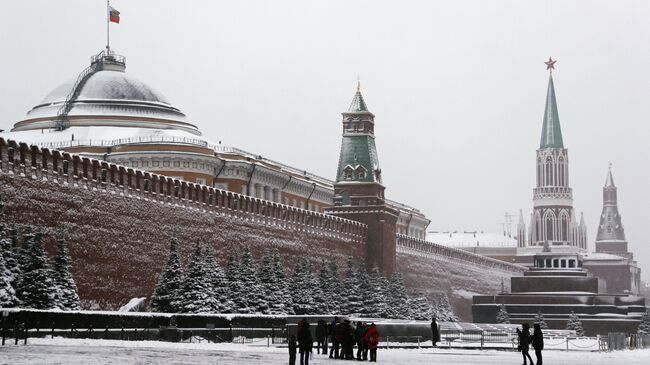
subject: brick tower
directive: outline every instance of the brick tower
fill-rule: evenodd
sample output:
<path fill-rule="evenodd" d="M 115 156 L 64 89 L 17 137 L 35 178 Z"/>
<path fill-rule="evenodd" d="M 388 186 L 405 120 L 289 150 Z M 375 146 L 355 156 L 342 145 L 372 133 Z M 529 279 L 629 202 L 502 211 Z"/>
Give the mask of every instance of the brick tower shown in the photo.
<path fill-rule="evenodd" d="M 398 211 L 386 205 L 384 194 L 385 188 L 381 181 L 381 170 L 379 166 L 374 133 L 374 115 L 368 109 L 361 93 L 359 83 L 357 83 L 357 89 L 349 110 L 342 114 L 342 141 L 336 180 L 334 187 L 334 206 L 326 211 L 330 214 L 361 222 L 368 226 L 366 264 L 369 269 L 376 266 L 388 276 L 395 270 L 396 243 L 395 236 Z"/>
<path fill-rule="evenodd" d="M 617 189 L 614 183 L 610 164 L 605 185 L 603 188 L 603 206 L 595 244 L 596 248 L 596 252 L 602 252 L 614 254 L 626 257 L 632 258 L 632 254 L 628 250 L 628 244 L 625 235 L 620 213 L 618 212 L 617 195 Z"/>

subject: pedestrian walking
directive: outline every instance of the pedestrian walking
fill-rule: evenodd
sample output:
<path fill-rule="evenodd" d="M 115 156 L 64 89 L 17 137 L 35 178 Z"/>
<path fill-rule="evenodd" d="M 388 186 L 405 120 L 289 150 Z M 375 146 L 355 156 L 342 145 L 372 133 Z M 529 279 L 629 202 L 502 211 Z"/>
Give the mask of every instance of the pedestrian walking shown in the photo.
<path fill-rule="evenodd" d="M 532 338 L 532 346 L 535 351 L 536 359 L 536 365 L 543 365 L 542 352 L 544 345 L 543 333 L 539 323 L 535 323 Z"/>
<path fill-rule="evenodd" d="M 370 362 L 377 362 L 377 348 L 380 340 L 380 336 L 378 332 L 374 323 L 371 323 L 370 327 L 364 336 L 364 338 L 370 353 Z"/>
<path fill-rule="evenodd" d="M 437 345 L 436 343 L 440 341 L 440 335 L 437 323 L 436 322 L 436 316 L 432 317 L 431 327 L 432 335 L 432 339 L 433 347 L 436 347 Z"/>
<path fill-rule="evenodd" d="M 295 365 L 296 363 L 297 344 L 296 340 L 296 336 L 292 335 L 289 340 L 288 344 L 289 354 L 289 365 Z"/>
<path fill-rule="evenodd" d="M 518 335 L 519 341 L 518 351 L 521 351 L 523 359 L 523 365 L 527 365 L 527 357 L 530 365 L 534 365 L 532 358 L 529 353 L 529 349 L 531 337 L 529 329 L 530 329 L 529 323 L 525 323 L 521 325 L 523 326 L 521 331 L 518 327 L 516 330 Z"/>
<path fill-rule="evenodd" d="M 300 354 L 301 355 L 300 364 L 303 365 L 309 365 L 309 358 L 312 351 L 313 344 L 313 340 L 311 332 L 310 325 L 306 318 L 303 318 L 298 324 L 298 332 L 297 336 Z"/>
<path fill-rule="evenodd" d="M 327 336 L 328 332 L 326 322 L 321 318 L 317 323 L 316 331 L 317 350 L 317 354 L 321 354 L 327 355 Z"/>

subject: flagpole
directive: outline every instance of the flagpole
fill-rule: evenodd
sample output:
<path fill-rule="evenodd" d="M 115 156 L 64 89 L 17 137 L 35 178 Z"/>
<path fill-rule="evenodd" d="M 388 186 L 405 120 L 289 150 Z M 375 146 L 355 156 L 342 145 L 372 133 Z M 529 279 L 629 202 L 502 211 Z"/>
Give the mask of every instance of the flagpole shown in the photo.
<path fill-rule="evenodd" d="M 106 48 L 109 53 L 110 51 L 110 19 L 109 15 L 110 7 L 109 1 L 111 0 L 107 0 L 107 6 L 105 16 L 107 23 L 107 43 Z"/>

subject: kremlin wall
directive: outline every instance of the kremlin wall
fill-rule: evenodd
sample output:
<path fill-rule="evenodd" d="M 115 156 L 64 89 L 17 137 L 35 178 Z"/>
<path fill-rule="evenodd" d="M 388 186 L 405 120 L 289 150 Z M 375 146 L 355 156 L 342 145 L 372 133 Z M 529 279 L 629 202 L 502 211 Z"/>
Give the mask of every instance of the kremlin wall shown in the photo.
<path fill-rule="evenodd" d="M 194 240 L 199 239 L 214 248 L 217 259 L 223 264 L 227 253 L 247 245 L 257 257 L 266 249 L 278 248 L 287 269 L 308 251 L 317 264 L 320 260 L 338 259 L 341 266 L 348 255 L 359 259 L 366 256 L 367 226 L 355 221 L 275 203 L 235 193 L 182 181 L 72 154 L 20 144 L 0 138 L 0 190 L 7 220 L 19 224 L 33 224 L 45 228 L 46 248 L 52 254 L 55 249 L 54 237 L 57 227 L 65 227 L 72 263 L 72 270 L 84 307 L 98 309 L 117 309 L 133 297 L 150 296 L 162 266 L 166 259 L 171 235 L 178 237 L 184 263 L 189 262 Z M 404 275 L 409 291 L 419 290 L 425 293 L 446 292 L 455 310 L 463 320 L 471 320 L 471 293 L 492 294 L 498 292 L 500 283 L 514 274 L 524 272 L 523 267 L 403 235 L 397 235 L 396 266 Z"/>

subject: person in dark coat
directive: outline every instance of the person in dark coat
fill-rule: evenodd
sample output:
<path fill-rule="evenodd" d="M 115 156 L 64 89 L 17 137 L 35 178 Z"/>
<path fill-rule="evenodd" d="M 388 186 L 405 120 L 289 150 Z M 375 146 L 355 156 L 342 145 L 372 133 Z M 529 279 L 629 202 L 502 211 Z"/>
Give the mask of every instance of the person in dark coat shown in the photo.
<path fill-rule="evenodd" d="M 343 353 L 341 357 L 347 360 L 354 359 L 354 331 L 349 320 L 345 320 L 342 324 L 342 345 Z"/>
<path fill-rule="evenodd" d="M 377 349 L 380 339 L 379 334 L 374 323 L 371 323 L 370 327 L 364 336 L 364 339 L 366 343 L 370 353 L 370 358 L 369 362 L 377 362 Z"/>
<path fill-rule="evenodd" d="M 322 349 L 322 353 L 326 355 L 327 353 L 327 341 L 326 343 L 327 335 L 327 326 L 324 320 L 320 319 L 317 323 L 316 331 L 317 350 L 317 354 L 320 354 Z"/>
<path fill-rule="evenodd" d="M 355 341 L 357 345 L 357 350 L 356 359 L 361 362 L 364 352 L 365 348 L 365 344 L 363 340 L 363 337 L 366 331 L 366 327 L 365 324 L 359 321 L 357 324 L 355 331 Z"/>
<path fill-rule="evenodd" d="M 339 349 L 341 340 L 340 335 L 340 325 L 338 317 L 334 317 L 334 319 L 330 325 L 329 331 L 330 335 L 330 341 L 332 342 L 332 346 L 329 354 L 329 358 L 333 358 L 338 359 L 339 357 Z"/>
<path fill-rule="evenodd" d="M 432 317 L 431 327 L 432 335 L 432 342 L 434 347 L 438 346 L 435 344 L 440 341 L 440 335 L 437 323 L 436 322 L 436 316 Z"/>
<path fill-rule="evenodd" d="M 306 318 L 303 318 L 298 324 L 298 331 L 297 336 L 300 354 L 301 356 L 300 365 L 309 365 L 309 357 L 312 351 L 313 344 L 313 340 L 310 328 L 310 325 Z"/>
<path fill-rule="evenodd" d="M 539 323 L 534 323 L 534 329 L 532 337 L 532 345 L 535 351 L 536 359 L 536 365 L 543 365 L 542 355 L 542 351 L 544 347 L 544 343 L 543 334 Z"/>
<path fill-rule="evenodd" d="M 289 340 L 288 344 L 289 354 L 289 365 L 295 365 L 296 363 L 297 344 L 296 340 L 296 336 L 292 335 Z"/>
<path fill-rule="evenodd" d="M 517 327 L 517 332 L 519 340 L 519 349 L 522 353 L 523 359 L 523 365 L 527 365 L 527 357 L 531 365 L 534 365 L 532 358 L 529 353 L 529 349 L 531 337 L 529 330 L 529 323 L 523 323 L 521 332 Z"/>

